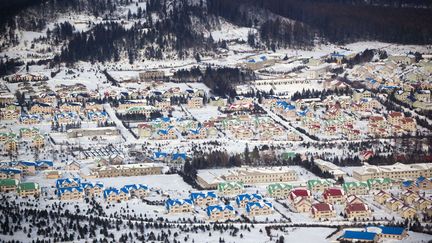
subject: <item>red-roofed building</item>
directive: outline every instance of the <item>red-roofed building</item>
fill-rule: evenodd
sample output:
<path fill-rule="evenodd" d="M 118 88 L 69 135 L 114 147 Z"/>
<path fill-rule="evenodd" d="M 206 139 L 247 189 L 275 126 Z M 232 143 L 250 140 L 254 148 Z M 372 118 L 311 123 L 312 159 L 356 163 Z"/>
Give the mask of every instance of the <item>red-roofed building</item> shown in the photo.
<path fill-rule="evenodd" d="M 351 204 L 348 204 L 345 208 L 345 212 L 348 218 L 351 219 L 367 219 L 371 218 L 371 212 L 369 208 L 366 204 L 362 203 L 355 203 Z"/>
<path fill-rule="evenodd" d="M 311 210 L 312 216 L 317 219 L 325 219 L 332 218 L 336 217 L 336 212 L 333 206 L 334 205 L 332 205 L 328 203 L 316 203 L 312 205 Z"/>
<path fill-rule="evenodd" d="M 335 204 L 341 204 L 345 202 L 345 195 L 344 191 L 340 188 L 329 188 L 325 190 L 322 195 L 324 200 L 326 203 Z"/>
<path fill-rule="evenodd" d="M 308 189 L 304 188 L 296 188 L 292 190 L 291 189 L 289 196 L 290 200 L 293 201 L 297 198 L 299 197 L 304 198 L 310 201 L 311 199 L 311 193 Z"/>
<path fill-rule="evenodd" d="M 404 115 L 400 112 L 390 112 L 388 115 L 388 119 L 391 124 L 396 125 L 394 124 L 399 124 L 399 123 L 404 117 Z"/>

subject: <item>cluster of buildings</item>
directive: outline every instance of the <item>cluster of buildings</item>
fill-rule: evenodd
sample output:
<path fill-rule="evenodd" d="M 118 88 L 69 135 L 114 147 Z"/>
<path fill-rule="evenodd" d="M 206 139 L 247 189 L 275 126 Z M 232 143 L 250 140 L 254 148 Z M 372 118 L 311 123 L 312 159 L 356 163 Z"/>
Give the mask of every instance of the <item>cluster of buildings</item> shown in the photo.
<path fill-rule="evenodd" d="M 352 230 L 344 230 L 343 235 L 338 238 L 339 241 L 348 242 L 361 242 L 370 243 L 381 242 L 384 240 L 402 240 L 407 237 L 408 233 L 407 229 L 403 227 L 385 226 L 374 226 L 370 225 L 361 230 L 356 231 Z"/>
<path fill-rule="evenodd" d="M 24 142 L 24 141 L 29 143 L 31 148 L 40 149 L 44 147 L 46 142 L 44 137 L 41 133 L 39 129 L 35 127 L 24 127 L 19 129 L 19 135 L 15 133 L 10 130 L 4 130 L 0 132 L 0 142 L 4 151 L 8 153 L 15 153 L 19 150 L 20 143 Z"/>
<path fill-rule="evenodd" d="M 41 160 L 39 161 L 22 161 L 4 162 L 0 162 L 0 179 L 16 179 L 20 180 L 25 176 L 31 175 L 35 175 L 37 171 L 48 171 L 53 169 L 53 161 Z"/>
<path fill-rule="evenodd" d="M 41 189 L 38 183 L 32 182 L 20 182 L 20 180 L 18 179 L 8 178 L 6 179 L 0 179 L 0 192 L 3 193 L 15 193 L 21 197 L 26 197 L 30 196 L 35 197 L 39 196 L 41 192 Z"/>

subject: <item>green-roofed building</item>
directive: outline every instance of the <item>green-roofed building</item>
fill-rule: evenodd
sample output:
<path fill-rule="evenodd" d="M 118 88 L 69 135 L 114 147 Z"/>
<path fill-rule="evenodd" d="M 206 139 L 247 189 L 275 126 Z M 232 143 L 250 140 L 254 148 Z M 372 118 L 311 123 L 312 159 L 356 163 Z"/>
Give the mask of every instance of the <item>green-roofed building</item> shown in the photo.
<path fill-rule="evenodd" d="M 281 155 L 282 159 L 285 160 L 294 159 L 296 157 L 296 153 L 294 152 L 283 152 Z"/>
<path fill-rule="evenodd" d="M 270 197 L 281 199 L 288 198 L 288 196 L 290 192 L 293 187 L 292 185 L 284 183 L 275 183 L 267 186 L 267 192 Z"/>
<path fill-rule="evenodd" d="M 392 186 L 393 181 L 389 178 L 374 178 L 372 179 L 368 179 L 367 182 L 368 186 L 370 190 L 389 190 Z"/>
<path fill-rule="evenodd" d="M 16 191 L 17 187 L 19 183 L 20 182 L 16 179 L 0 179 L 0 191 L 3 192 L 11 192 Z"/>
<path fill-rule="evenodd" d="M 223 194 L 228 195 L 234 195 L 241 194 L 244 190 L 244 184 L 241 182 L 222 182 L 218 184 L 218 191 Z"/>
<path fill-rule="evenodd" d="M 349 195 L 364 195 L 368 194 L 369 188 L 368 184 L 365 182 L 346 182 L 343 184 L 343 188 L 346 194 Z"/>
<path fill-rule="evenodd" d="M 307 181 L 307 188 L 313 192 L 322 192 L 327 189 L 333 186 L 333 181 L 328 179 L 312 179 Z"/>
<path fill-rule="evenodd" d="M 40 194 L 40 187 L 38 183 L 30 182 L 26 182 L 24 183 L 20 183 L 17 188 L 17 192 L 20 196 L 24 197 L 31 196 L 36 196 Z"/>

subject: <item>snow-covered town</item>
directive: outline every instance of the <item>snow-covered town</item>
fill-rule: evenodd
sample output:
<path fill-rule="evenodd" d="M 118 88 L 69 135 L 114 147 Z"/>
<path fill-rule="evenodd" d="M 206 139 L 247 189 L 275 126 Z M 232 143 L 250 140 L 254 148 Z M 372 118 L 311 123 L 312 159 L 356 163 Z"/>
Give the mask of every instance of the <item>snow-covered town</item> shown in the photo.
<path fill-rule="evenodd" d="M 270 0 L 267 7 L 227 2 L 223 0 L 133 0 L 91 1 L 73 0 L 70 5 L 60 0 L 25 2 L 0 5 L 11 12 L 0 18 L 0 212 L 0 242 L 279 242 L 381 242 L 385 243 L 432 242 L 432 43 L 413 34 L 405 39 L 385 39 L 371 31 L 369 38 L 348 37 L 339 44 L 331 39 L 339 33 L 318 32 L 307 37 L 313 41 L 306 44 L 296 39 L 319 27 L 271 8 L 275 0 Z M 406 6 L 394 7 L 403 11 L 430 11 L 432 6 L 407 1 Z M 274 25 L 294 29 L 283 38 L 275 34 Z M 323 3 L 335 8 L 340 4 L 349 10 L 359 6 L 349 3 Z M 378 1 L 364 6 L 380 9 L 392 8 Z M 431 30 L 425 22 L 423 38 L 428 38 Z M 242 14 L 241 20 L 233 17 L 237 10 Z"/>

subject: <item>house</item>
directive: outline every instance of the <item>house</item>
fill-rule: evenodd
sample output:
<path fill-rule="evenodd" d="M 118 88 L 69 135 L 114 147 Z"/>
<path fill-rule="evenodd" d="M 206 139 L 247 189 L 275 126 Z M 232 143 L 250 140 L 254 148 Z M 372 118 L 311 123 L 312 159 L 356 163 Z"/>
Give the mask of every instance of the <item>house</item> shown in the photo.
<path fill-rule="evenodd" d="M 81 186 L 81 182 L 80 178 L 66 178 L 64 179 L 60 179 L 56 180 L 56 188 L 60 188 L 75 187 L 79 187 Z"/>
<path fill-rule="evenodd" d="M 271 203 L 263 201 L 260 201 L 256 202 L 248 202 L 246 205 L 246 212 L 251 216 L 267 215 L 273 213 L 273 206 Z"/>
<path fill-rule="evenodd" d="M 45 140 L 43 136 L 38 134 L 39 135 L 34 136 L 32 139 L 32 147 L 38 149 L 39 149 L 43 148 L 45 144 Z"/>
<path fill-rule="evenodd" d="M 57 194 L 60 200 L 79 200 L 83 199 L 84 195 L 84 190 L 79 186 L 75 187 L 67 187 L 57 188 Z"/>
<path fill-rule="evenodd" d="M 111 202 L 117 202 L 126 201 L 129 199 L 130 195 L 129 191 L 124 187 L 118 190 L 119 189 L 114 188 L 110 187 L 112 188 L 108 188 L 103 191 L 103 196 L 106 201 Z"/>
<path fill-rule="evenodd" d="M 346 199 L 346 205 L 352 204 L 363 203 L 364 203 L 363 200 L 355 195 L 349 195 Z"/>
<path fill-rule="evenodd" d="M 0 192 L 14 192 L 16 191 L 19 184 L 19 180 L 15 179 L 0 179 Z"/>
<path fill-rule="evenodd" d="M 250 202 L 257 202 L 263 199 L 263 197 L 259 194 L 241 194 L 236 196 L 236 202 L 238 206 L 243 208 L 247 206 L 245 205 Z"/>
<path fill-rule="evenodd" d="M 58 179 L 60 178 L 62 173 L 61 172 L 57 170 L 52 170 L 54 171 L 47 171 L 45 174 L 45 178 L 48 179 Z"/>
<path fill-rule="evenodd" d="M 296 197 L 292 202 L 292 204 L 297 212 L 299 213 L 310 212 L 310 211 L 312 204 L 307 198 L 303 197 Z"/>
<path fill-rule="evenodd" d="M 295 188 L 290 191 L 289 198 L 292 202 L 293 201 L 297 198 L 299 197 L 301 198 L 305 198 L 305 199 L 310 201 L 312 196 L 311 191 L 305 188 Z"/>
<path fill-rule="evenodd" d="M 343 188 L 346 194 L 349 195 L 364 195 L 368 194 L 369 188 L 367 183 L 365 182 L 346 182 L 343 184 Z"/>
<path fill-rule="evenodd" d="M 231 220 L 235 218 L 236 217 L 236 213 L 233 206 L 229 205 L 211 205 L 206 208 L 207 215 L 211 221 L 222 221 Z"/>
<path fill-rule="evenodd" d="M 399 213 L 400 214 L 402 218 L 407 219 L 413 219 L 417 217 L 417 210 L 413 207 L 406 205 L 404 205 L 398 209 Z"/>
<path fill-rule="evenodd" d="M 66 165 L 65 169 L 71 171 L 79 171 L 80 169 L 80 165 L 77 161 L 74 161 L 70 162 L 70 163 Z"/>
<path fill-rule="evenodd" d="M 413 202 L 421 197 L 419 193 L 417 192 L 411 191 L 410 190 L 403 192 L 401 195 L 401 199 L 407 204 L 412 204 Z"/>
<path fill-rule="evenodd" d="M 194 204 L 199 205 L 197 206 L 203 207 L 209 205 L 215 205 L 218 203 L 218 199 L 216 194 L 213 192 L 209 192 L 203 193 L 205 192 L 194 192 L 190 194 L 190 197 Z"/>
<path fill-rule="evenodd" d="M 13 168 L 0 168 L 0 179 L 14 179 L 21 180 L 22 170 Z"/>
<path fill-rule="evenodd" d="M 428 179 L 422 176 L 421 176 L 416 179 L 416 184 L 419 189 L 424 190 L 431 190 L 432 188 L 432 178 Z"/>
<path fill-rule="evenodd" d="M 406 131 L 410 132 L 414 132 L 417 131 L 417 127 L 416 122 L 412 117 L 405 117 L 401 119 L 400 124 L 401 128 Z"/>
<path fill-rule="evenodd" d="M 415 181 L 409 180 L 405 180 L 407 181 L 402 181 L 401 184 L 401 188 L 404 190 L 415 191 L 419 191 L 419 187 L 418 189 L 416 182 L 415 184 Z"/>
<path fill-rule="evenodd" d="M 367 219 L 371 218 L 371 211 L 367 205 L 363 203 L 353 203 L 347 205 L 344 210 L 346 214 L 348 219 L 352 220 L 353 219 Z"/>
<path fill-rule="evenodd" d="M 84 182 L 80 184 L 84 190 L 86 196 L 94 197 L 103 195 L 102 194 L 102 192 L 104 188 L 104 184 L 100 182 L 96 183 L 88 182 Z"/>
<path fill-rule="evenodd" d="M 421 197 L 417 199 L 413 202 L 413 204 L 417 210 L 423 211 L 432 206 L 432 200 L 424 198 L 425 197 Z"/>
<path fill-rule="evenodd" d="M 18 141 L 15 139 L 9 139 L 3 143 L 3 147 L 6 152 L 13 153 L 17 151 L 18 149 Z"/>
<path fill-rule="evenodd" d="M 242 182 L 222 182 L 218 184 L 218 192 L 224 195 L 234 195 L 242 193 L 244 190 L 244 186 Z"/>
<path fill-rule="evenodd" d="M 22 197 L 32 196 L 35 197 L 39 195 L 40 195 L 41 189 L 38 183 L 32 182 L 23 182 L 18 185 L 17 190 L 18 195 Z"/>
<path fill-rule="evenodd" d="M 16 167 L 22 170 L 24 175 L 35 175 L 36 171 L 37 164 L 36 162 L 24 161 L 19 161 Z"/>
<path fill-rule="evenodd" d="M 173 153 L 171 156 L 171 162 L 176 163 L 180 163 L 185 162 L 187 158 L 187 154 L 185 153 Z"/>
<path fill-rule="evenodd" d="M 155 139 L 166 140 L 173 139 L 177 139 L 177 136 L 175 132 L 174 126 L 170 126 L 166 129 L 159 129 L 157 132 Z"/>
<path fill-rule="evenodd" d="M 323 219 L 327 219 L 336 217 L 336 212 L 333 206 L 334 205 L 332 205 L 328 203 L 316 203 L 311 205 L 311 213 L 314 218 L 322 220 Z"/>
<path fill-rule="evenodd" d="M 385 202 L 385 206 L 390 210 L 394 212 L 396 212 L 400 209 L 398 208 L 402 208 L 403 205 L 404 207 L 404 202 L 401 200 L 395 197 L 389 197 Z"/>
<path fill-rule="evenodd" d="M 168 213 L 191 213 L 193 210 L 193 204 L 192 200 L 188 199 L 180 200 L 182 199 L 167 199 L 165 203 L 165 207 Z"/>
<path fill-rule="evenodd" d="M 374 201 L 378 202 L 380 204 L 384 204 L 387 200 L 388 199 L 392 197 L 393 196 L 389 193 L 382 190 L 380 191 L 374 195 Z"/>
<path fill-rule="evenodd" d="M 129 190 L 130 196 L 131 196 L 139 198 L 143 198 L 148 196 L 149 192 L 149 188 L 147 185 L 141 184 L 132 184 L 130 185 L 126 185 L 122 188 L 125 188 L 128 192 Z"/>
<path fill-rule="evenodd" d="M 401 240 L 405 238 L 408 234 L 407 229 L 406 229 L 402 227 L 380 226 L 369 226 L 365 228 L 367 232 L 377 232 L 379 236 L 380 239 L 390 239 Z"/>
<path fill-rule="evenodd" d="M 369 189 L 370 190 L 389 190 L 392 186 L 392 180 L 389 178 L 371 178 L 373 179 L 368 179 L 367 182 Z"/>
<path fill-rule="evenodd" d="M 344 191 L 340 188 L 329 188 L 324 191 L 322 195 L 324 200 L 324 202 L 332 204 L 341 204 L 345 202 L 345 195 Z"/>
<path fill-rule="evenodd" d="M 282 199 L 288 198 L 289 195 L 291 190 L 293 187 L 292 185 L 285 183 L 275 183 L 267 186 L 267 190 L 268 196 L 275 198 Z"/>
<path fill-rule="evenodd" d="M 312 179 L 307 181 L 307 188 L 313 192 L 322 192 L 329 188 L 329 187 L 333 186 L 333 182 L 331 180 L 327 179 Z"/>
<path fill-rule="evenodd" d="M 149 124 L 138 124 L 138 136 L 141 138 L 147 138 L 151 137 L 151 136 L 153 132 L 153 126 Z"/>
<path fill-rule="evenodd" d="M 240 181 L 249 184 L 264 183 L 285 182 L 297 180 L 297 172 L 289 168 L 282 167 L 264 168 L 258 168 L 242 167 L 235 170 L 229 170 L 228 174 L 223 175 L 221 177 L 227 181 Z"/>

